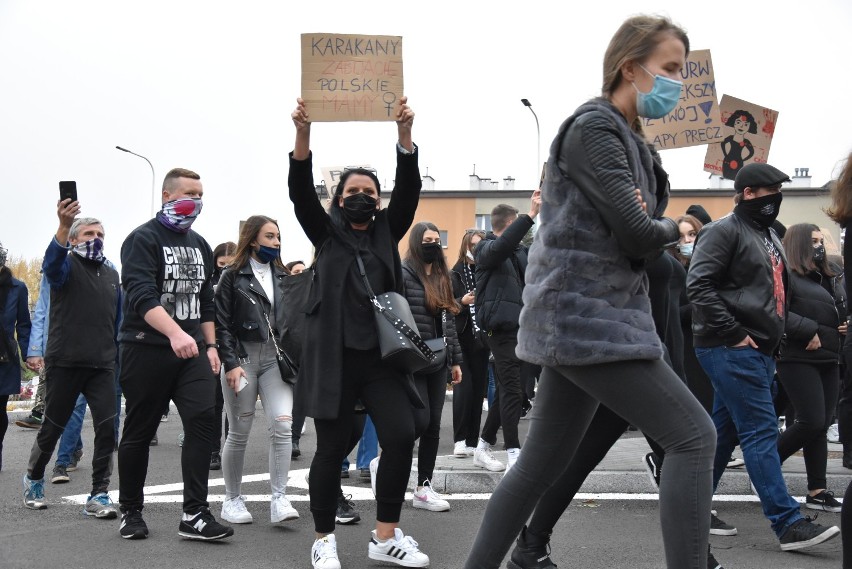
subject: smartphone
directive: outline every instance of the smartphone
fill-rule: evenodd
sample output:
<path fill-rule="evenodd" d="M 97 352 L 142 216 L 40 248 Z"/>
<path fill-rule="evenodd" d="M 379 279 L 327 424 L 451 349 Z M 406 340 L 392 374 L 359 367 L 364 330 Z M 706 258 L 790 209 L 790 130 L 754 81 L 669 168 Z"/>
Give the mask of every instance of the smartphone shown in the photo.
<path fill-rule="evenodd" d="M 78 201 L 76 181 L 60 181 L 59 183 L 60 201 L 62 201 L 70 198 L 72 202 L 74 201 Z"/>
<path fill-rule="evenodd" d="M 245 376 L 241 376 L 235 392 L 238 393 L 249 384 Z"/>

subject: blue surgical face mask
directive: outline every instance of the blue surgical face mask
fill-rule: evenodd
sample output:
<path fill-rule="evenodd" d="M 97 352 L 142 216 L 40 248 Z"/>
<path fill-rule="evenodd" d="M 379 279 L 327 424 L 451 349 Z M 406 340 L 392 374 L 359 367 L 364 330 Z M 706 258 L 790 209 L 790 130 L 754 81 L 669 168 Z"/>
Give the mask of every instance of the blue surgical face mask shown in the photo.
<path fill-rule="evenodd" d="M 280 249 L 261 245 L 259 245 L 259 249 L 255 253 L 256 256 L 261 263 L 269 263 L 278 258 L 280 253 Z"/>
<path fill-rule="evenodd" d="M 678 249 L 683 256 L 687 258 L 691 258 L 694 248 L 694 243 L 684 243 L 679 245 Z"/>
<path fill-rule="evenodd" d="M 673 110 L 679 102 L 682 88 L 682 82 L 673 80 L 660 75 L 653 75 L 654 79 L 654 83 L 650 92 L 646 93 L 641 92 L 636 85 L 632 83 L 637 92 L 637 111 L 638 115 L 646 118 L 655 119 L 661 118 Z M 644 66 L 639 65 L 647 74 L 652 75 Z"/>

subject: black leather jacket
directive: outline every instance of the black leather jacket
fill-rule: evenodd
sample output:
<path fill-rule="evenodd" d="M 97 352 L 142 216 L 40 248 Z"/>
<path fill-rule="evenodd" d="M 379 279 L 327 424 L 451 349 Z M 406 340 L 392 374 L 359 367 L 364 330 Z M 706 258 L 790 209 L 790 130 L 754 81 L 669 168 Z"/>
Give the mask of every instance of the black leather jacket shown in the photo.
<path fill-rule="evenodd" d="M 762 229 L 747 218 L 735 213 L 704 226 L 697 238 L 687 277 L 687 295 L 692 305 L 694 342 L 694 347 L 734 346 L 749 336 L 756 342 L 760 351 L 768 355 L 775 355 L 784 333 L 788 296 L 789 276 L 781 242 L 774 231 Z M 769 238 L 783 261 L 782 281 L 785 292 L 785 304 L 779 307 L 776 301 L 773 268 L 767 248 Z"/>
<path fill-rule="evenodd" d="M 230 267 L 223 272 L 216 288 L 215 298 L 216 314 L 216 334 L 220 345 L 219 352 L 220 358 L 227 372 L 239 366 L 239 359 L 246 356 L 241 342 L 252 342 L 265 343 L 269 338 L 269 328 L 264 314 L 270 314 L 271 304 L 262 287 L 254 275 L 249 263 L 239 269 Z M 280 269 L 272 265 L 276 322 L 283 322 L 284 308 L 282 300 L 283 281 L 288 276 Z"/>

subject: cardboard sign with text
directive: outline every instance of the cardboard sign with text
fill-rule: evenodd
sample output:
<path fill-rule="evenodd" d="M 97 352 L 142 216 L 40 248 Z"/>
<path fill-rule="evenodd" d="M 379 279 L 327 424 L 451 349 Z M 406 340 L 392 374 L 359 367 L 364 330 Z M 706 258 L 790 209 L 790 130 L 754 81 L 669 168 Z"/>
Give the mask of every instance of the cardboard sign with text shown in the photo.
<path fill-rule="evenodd" d="M 302 97 L 305 101 L 311 122 L 376 121 L 394 121 L 399 99 L 403 96 L 403 77 L 402 36 L 350 35 L 313 33 L 301 35 L 302 67 Z"/>
<path fill-rule="evenodd" d="M 340 177 L 346 169 L 363 168 L 369 170 L 376 174 L 376 170 L 368 164 L 363 165 L 359 165 L 342 167 L 321 167 L 322 176 L 326 186 L 329 196 L 334 196 Z"/>
<path fill-rule="evenodd" d="M 767 163 L 771 141 L 777 124 L 778 112 L 728 95 L 723 95 L 720 105 L 721 117 L 724 124 L 724 137 L 721 142 L 709 145 L 705 157 L 704 170 L 731 180 L 735 179 L 737 173 L 746 163 Z"/>
<path fill-rule="evenodd" d="M 721 142 L 723 130 L 716 90 L 715 79 L 710 50 L 698 50 L 691 52 L 681 73 L 683 84 L 680 101 L 675 109 L 660 119 L 641 118 L 646 137 L 659 150 L 678 148 Z"/>

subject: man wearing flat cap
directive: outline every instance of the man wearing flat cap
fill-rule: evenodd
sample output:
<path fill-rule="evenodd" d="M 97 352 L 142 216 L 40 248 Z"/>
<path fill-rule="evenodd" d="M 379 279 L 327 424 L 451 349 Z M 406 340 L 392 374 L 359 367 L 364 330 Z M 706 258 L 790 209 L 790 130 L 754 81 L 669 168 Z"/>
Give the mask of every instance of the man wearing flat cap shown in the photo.
<path fill-rule="evenodd" d="M 785 551 L 801 549 L 821 543 L 839 534 L 839 528 L 820 526 L 801 516 L 798 502 L 790 496 L 783 478 L 777 447 L 777 421 L 770 390 L 775 371 L 775 360 L 785 328 L 788 276 L 782 244 L 772 226 L 778 215 L 782 199 L 781 184 L 791 180 L 786 174 L 768 164 L 753 163 L 741 168 L 735 179 L 735 206 L 733 214 L 704 226 L 697 239 L 687 278 L 687 294 L 693 308 L 694 344 L 697 358 L 713 383 L 715 397 L 712 417 L 718 432 L 713 481 L 715 489 L 738 441 L 742 449 L 747 470 L 759 497 L 765 514 Z M 714 517 L 711 521 L 711 534 L 734 535 L 737 529 Z"/>

